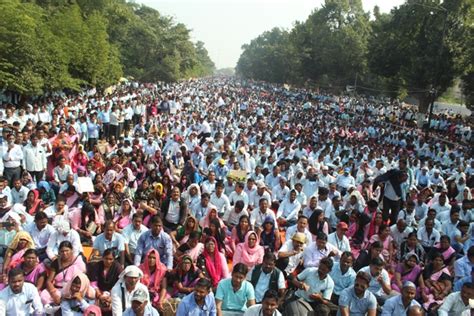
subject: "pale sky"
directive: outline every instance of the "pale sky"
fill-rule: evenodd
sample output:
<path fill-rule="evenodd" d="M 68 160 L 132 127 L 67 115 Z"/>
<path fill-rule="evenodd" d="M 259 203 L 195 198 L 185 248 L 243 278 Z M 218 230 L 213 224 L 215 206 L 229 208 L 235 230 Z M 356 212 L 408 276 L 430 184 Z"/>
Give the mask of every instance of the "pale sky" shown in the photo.
<path fill-rule="evenodd" d="M 290 29 L 295 21 L 304 21 L 315 7 L 319 7 L 325 0 L 197 0 L 136 0 L 137 3 L 142 3 L 156 9 L 162 14 L 174 17 L 176 21 L 183 23 L 191 30 L 191 39 L 195 42 L 199 40 L 204 42 L 211 58 L 218 68 L 235 67 L 241 53 L 241 46 L 247 43 L 265 31 L 270 30 L 274 27 L 280 27 Z M 382 12 L 389 12 L 392 7 L 402 4 L 405 0 L 362 0 L 365 11 L 371 11 L 375 5 L 379 6 Z"/>

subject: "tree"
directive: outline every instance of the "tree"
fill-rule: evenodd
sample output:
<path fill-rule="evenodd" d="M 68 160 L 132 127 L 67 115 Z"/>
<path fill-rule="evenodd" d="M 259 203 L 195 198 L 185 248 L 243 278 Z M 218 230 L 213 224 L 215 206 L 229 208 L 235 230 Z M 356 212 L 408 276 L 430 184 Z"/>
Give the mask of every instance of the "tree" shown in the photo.
<path fill-rule="evenodd" d="M 382 21 L 375 27 L 369 42 L 369 54 L 370 68 L 375 74 L 392 79 L 391 82 L 396 85 L 398 91 L 406 89 L 408 93 L 418 99 L 420 112 L 424 113 L 428 110 L 429 104 L 432 99 L 431 90 L 435 89 L 439 95 L 452 85 L 454 77 L 459 74 L 458 61 L 462 52 L 456 49 L 459 45 L 460 37 L 466 17 L 466 6 L 470 6 L 469 1 L 459 0 L 447 1 L 443 6 L 437 5 L 427 5 L 419 0 L 409 0 L 407 3 L 392 11 L 390 18 Z"/>

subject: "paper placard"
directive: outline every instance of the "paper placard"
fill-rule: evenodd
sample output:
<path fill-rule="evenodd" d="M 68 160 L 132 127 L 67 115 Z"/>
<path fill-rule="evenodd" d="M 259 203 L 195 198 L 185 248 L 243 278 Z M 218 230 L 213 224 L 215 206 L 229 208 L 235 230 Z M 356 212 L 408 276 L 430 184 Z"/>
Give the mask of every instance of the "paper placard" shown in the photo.
<path fill-rule="evenodd" d="M 79 193 L 90 192 L 94 192 L 94 186 L 91 178 L 89 177 L 78 177 L 77 182 L 77 188 Z"/>

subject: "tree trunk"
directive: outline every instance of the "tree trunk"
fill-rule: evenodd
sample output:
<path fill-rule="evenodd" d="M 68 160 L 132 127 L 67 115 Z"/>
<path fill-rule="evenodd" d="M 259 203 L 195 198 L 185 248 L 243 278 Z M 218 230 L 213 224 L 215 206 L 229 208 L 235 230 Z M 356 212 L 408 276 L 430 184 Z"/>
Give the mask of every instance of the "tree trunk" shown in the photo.
<path fill-rule="evenodd" d="M 417 122 L 418 127 L 421 128 L 426 124 L 428 123 L 429 111 L 431 100 L 431 98 L 427 95 L 421 95 L 417 97 L 417 98 L 419 102 L 418 108 L 418 112 L 416 116 Z"/>

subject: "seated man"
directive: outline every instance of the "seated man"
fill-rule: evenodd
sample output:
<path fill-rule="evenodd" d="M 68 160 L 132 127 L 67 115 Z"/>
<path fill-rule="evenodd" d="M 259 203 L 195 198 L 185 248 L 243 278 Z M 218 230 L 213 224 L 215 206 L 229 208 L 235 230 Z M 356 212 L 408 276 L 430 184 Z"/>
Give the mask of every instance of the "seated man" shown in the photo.
<path fill-rule="evenodd" d="M 474 299 L 474 284 L 469 282 L 464 284 L 460 292 L 455 292 L 450 294 L 445 298 L 444 302 L 438 310 L 438 316 L 467 316 L 471 315 L 471 308 L 468 300 Z"/>
<path fill-rule="evenodd" d="M 341 252 L 333 245 L 327 242 L 328 238 L 324 232 L 318 232 L 316 241 L 311 243 L 308 247 L 306 247 L 303 253 L 304 268 L 313 267 L 318 267 L 321 259 L 327 257 L 331 257 L 340 258 Z"/>
<path fill-rule="evenodd" d="M 254 286 L 255 292 L 255 298 L 257 303 L 261 303 L 264 294 L 267 289 L 278 291 L 281 299 L 284 296 L 286 287 L 284 275 L 282 271 L 275 267 L 276 261 L 276 256 L 272 253 L 266 253 L 263 258 L 262 264 L 256 266 L 249 272 L 247 276 L 247 280 Z"/>
<path fill-rule="evenodd" d="M 214 296 L 210 289 L 212 285 L 210 281 L 206 279 L 202 278 L 196 284 L 193 292 L 184 297 L 179 304 L 176 316 L 203 315 L 202 311 L 206 311 L 206 315 L 212 316 L 216 316 L 216 306 Z"/>
<path fill-rule="evenodd" d="M 367 273 L 371 278 L 369 289 L 375 296 L 379 305 L 383 305 L 385 301 L 391 293 L 390 278 L 388 272 L 384 268 L 384 262 L 381 258 L 377 257 L 372 259 L 370 265 L 359 270 Z"/>
<path fill-rule="evenodd" d="M 345 251 L 341 257 L 340 262 L 335 262 L 330 274 L 335 284 L 333 294 L 331 300 L 333 303 L 337 305 L 342 291 L 347 288 L 353 285 L 356 277 L 356 274 L 352 267 L 354 259 L 353 254 L 349 251 Z"/>
<path fill-rule="evenodd" d="M 280 249 L 278 253 L 278 259 L 276 263 L 277 267 L 284 272 L 285 276 L 290 276 L 300 264 L 302 260 L 303 255 L 303 251 L 306 244 L 306 236 L 302 233 L 298 232 L 293 235 L 291 239 L 287 239 L 287 240 Z"/>
<path fill-rule="evenodd" d="M 255 296 L 254 289 L 251 283 L 245 280 L 248 270 L 247 266 L 242 263 L 239 263 L 234 266 L 231 278 L 224 279 L 219 282 L 218 285 L 215 297 L 216 300 L 217 316 L 235 315 L 244 313 L 247 309 L 246 308 L 255 304 Z"/>
<path fill-rule="evenodd" d="M 272 290 L 267 290 L 263 297 L 262 303 L 254 305 L 248 308 L 244 314 L 244 316 L 282 316 L 282 314 L 277 310 L 279 301 L 277 292 Z"/>
<path fill-rule="evenodd" d="M 132 298 L 132 305 L 124 311 L 123 316 L 133 316 L 137 315 L 150 316 L 159 316 L 159 314 L 152 306 L 148 300 L 148 293 L 139 289 L 133 293 Z"/>
<path fill-rule="evenodd" d="M 111 291 L 112 304 L 112 314 L 117 316 L 121 316 L 125 310 L 132 306 L 132 299 L 136 291 L 141 291 L 145 292 L 147 297 L 147 301 L 150 302 L 149 292 L 147 287 L 139 281 L 143 277 L 143 273 L 137 266 L 133 266 L 129 266 L 123 270 L 119 277 L 119 281 L 115 284 Z"/>
<path fill-rule="evenodd" d="M 339 305 L 339 311 L 341 316 L 375 316 L 376 314 L 377 302 L 375 297 L 368 289 L 371 278 L 366 272 L 359 272 L 356 276 L 354 285 L 346 288 L 340 294 L 338 303 Z"/>
<path fill-rule="evenodd" d="M 406 314 L 409 308 L 413 306 L 421 306 L 415 299 L 416 293 L 416 288 L 415 284 L 407 280 L 403 285 L 402 291 L 400 295 L 394 296 L 386 300 L 382 310 L 382 316 L 402 315 Z"/>
<path fill-rule="evenodd" d="M 43 305 L 36 286 L 30 283 L 26 282 L 23 270 L 17 268 L 9 270 L 8 277 L 8 286 L 1 291 L 0 292 L 0 315 L 43 315 Z"/>
<path fill-rule="evenodd" d="M 311 312 L 317 315 L 329 316 L 333 305 L 330 301 L 334 287 L 334 283 L 332 279 L 329 275 L 332 269 L 333 265 L 332 259 L 326 257 L 321 260 L 318 268 L 311 267 L 304 270 L 292 281 L 293 285 L 299 289 L 295 294 L 298 299 L 288 304 L 285 309 L 285 315 L 289 315 L 304 316 Z"/>
<path fill-rule="evenodd" d="M 93 243 L 93 249 L 91 257 L 91 260 L 100 260 L 104 251 L 107 249 L 113 249 L 114 253 L 114 257 L 119 260 L 119 261 L 123 268 L 125 264 L 125 242 L 123 236 L 120 234 L 115 232 L 115 223 L 111 220 L 107 220 L 104 225 L 104 232 L 96 237 Z"/>

